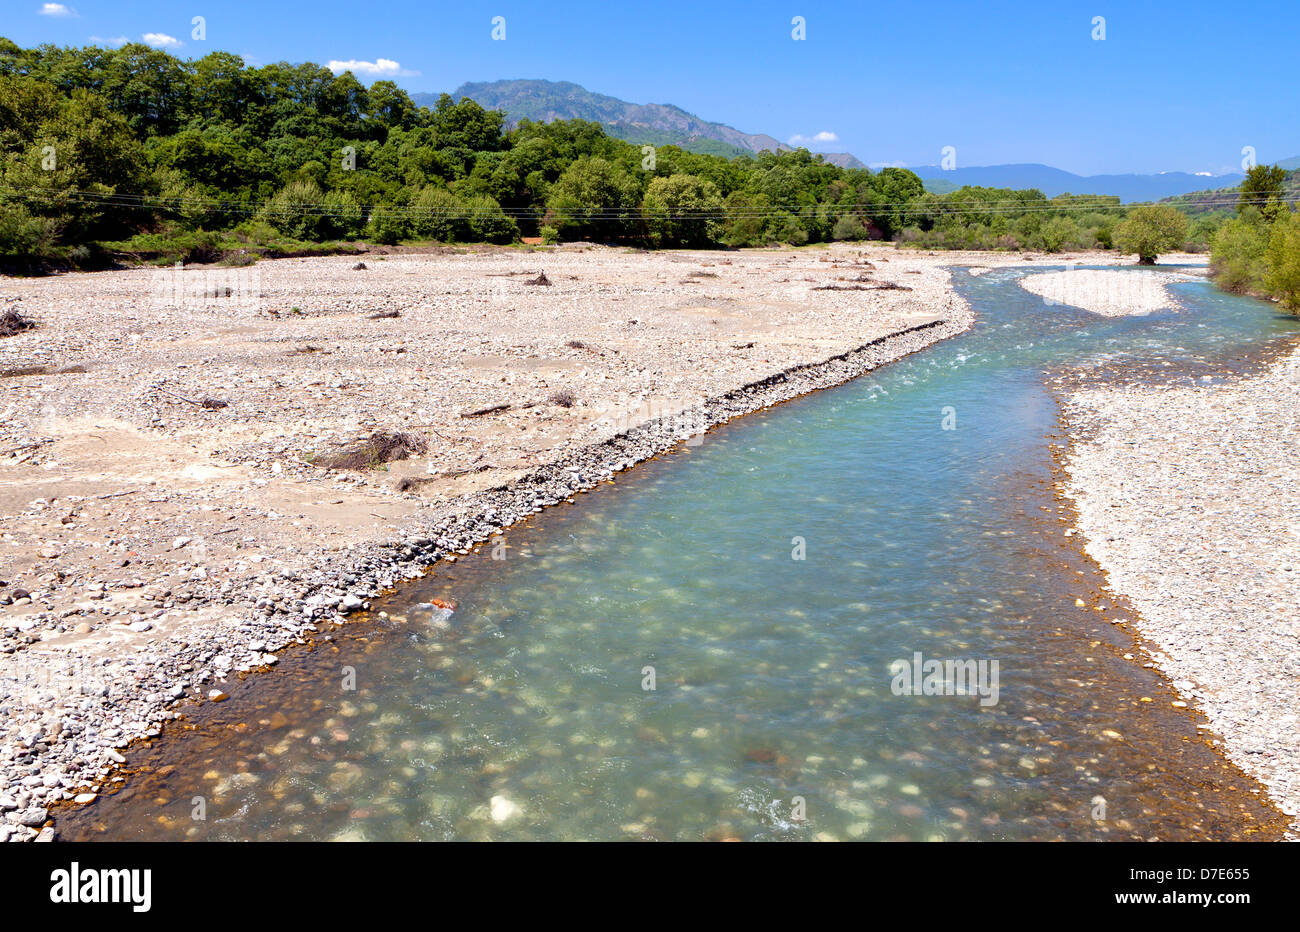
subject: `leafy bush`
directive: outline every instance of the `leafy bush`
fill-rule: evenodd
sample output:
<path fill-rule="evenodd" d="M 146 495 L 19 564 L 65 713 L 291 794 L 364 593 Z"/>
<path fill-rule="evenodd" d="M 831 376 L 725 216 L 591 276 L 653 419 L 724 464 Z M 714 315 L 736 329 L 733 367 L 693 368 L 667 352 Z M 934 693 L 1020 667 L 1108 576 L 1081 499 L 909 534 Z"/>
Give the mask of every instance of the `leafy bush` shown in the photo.
<path fill-rule="evenodd" d="M 576 160 L 566 168 L 552 187 L 547 204 L 548 211 L 554 215 L 554 224 L 564 239 L 588 239 L 600 241 L 614 241 L 625 237 L 636 230 L 633 221 L 640 198 L 636 182 L 622 165 L 599 157 L 584 157 Z"/>
<path fill-rule="evenodd" d="M 1217 284 L 1228 291 L 1236 293 L 1249 293 L 1263 291 L 1264 263 L 1269 244 L 1267 230 L 1260 223 L 1233 218 L 1223 223 L 1212 239 L 1211 272 Z"/>
<path fill-rule="evenodd" d="M 321 237 L 327 225 L 322 211 L 324 200 L 320 187 L 313 180 L 297 180 L 289 183 L 272 198 L 265 209 L 264 216 L 280 232 L 296 239 L 315 239 Z"/>
<path fill-rule="evenodd" d="M 324 215 L 321 222 L 321 233 L 326 236 L 336 238 L 354 239 L 360 236 L 365 224 L 365 213 L 350 191 L 331 191 L 324 196 L 322 203 Z"/>
<path fill-rule="evenodd" d="M 868 239 L 870 235 L 869 229 L 860 217 L 850 214 L 839 216 L 832 230 L 832 238 L 836 240 L 851 240 L 855 241 Z"/>
<path fill-rule="evenodd" d="M 1075 244 L 1079 236 L 1078 226 L 1074 221 L 1066 217 L 1056 217 L 1046 223 L 1040 233 L 1040 241 L 1044 250 L 1050 253 L 1059 252 L 1064 248 Z"/>
<path fill-rule="evenodd" d="M 418 238 L 435 240 L 447 243 L 457 242 L 467 239 L 469 226 L 465 217 L 465 205 L 453 194 L 445 188 L 430 185 L 423 188 L 411 205 L 412 211 L 409 227 L 412 235 Z"/>
<path fill-rule="evenodd" d="M 41 261 L 53 259 L 56 255 L 59 229 L 57 221 L 51 218 L 33 216 L 24 205 L 15 201 L 0 201 L 0 259 L 25 262 L 34 260 Z"/>
<path fill-rule="evenodd" d="M 368 235 L 377 242 L 386 245 L 393 245 L 412 236 L 411 222 L 405 212 L 391 207 L 377 207 L 371 212 L 368 228 Z"/>
<path fill-rule="evenodd" d="M 1263 287 L 1268 293 L 1278 298 L 1282 306 L 1300 315 L 1300 214 L 1284 211 L 1278 214 L 1269 234 L 1266 255 L 1266 271 L 1263 278 Z"/>

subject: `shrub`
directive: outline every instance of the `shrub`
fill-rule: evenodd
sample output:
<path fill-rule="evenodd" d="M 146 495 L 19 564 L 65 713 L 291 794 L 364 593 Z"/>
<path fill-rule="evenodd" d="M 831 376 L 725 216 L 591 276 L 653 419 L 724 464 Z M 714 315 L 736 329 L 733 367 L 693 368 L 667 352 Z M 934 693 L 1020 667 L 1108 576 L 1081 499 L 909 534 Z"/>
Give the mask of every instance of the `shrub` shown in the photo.
<path fill-rule="evenodd" d="M 1300 315 L 1300 214 L 1282 211 L 1272 226 L 1268 239 L 1266 258 L 1266 269 L 1263 280 L 1264 288 L 1286 308 Z"/>
<path fill-rule="evenodd" d="M 1052 253 L 1058 252 L 1062 249 L 1075 243 L 1079 235 L 1078 227 L 1074 221 L 1066 217 L 1056 217 L 1045 224 L 1040 233 L 1040 240 L 1045 251 Z"/>
<path fill-rule="evenodd" d="M 464 204 L 468 217 L 467 221 L 469 238 L 475 240 L 498 244 L 509 244 L 518 240 L 520 232 L 516 221 L 507 215 L 496 200 L 487 196 L 476 196 L 468 199 Z"/>
<path fill-rule="evenodd" d="M 869 230 L 860 217 L 851 213 L 838 217 L 832 230 L 832 238 L 836 240 L 863 240 L 869 238 Z"/>
<path fill-rule="evenodd" d="M 391 207 L 377 207 L 372 211 L 369 222 L 369 237 L 376 242 L 387 245 L 393 245 L 402 240 L 410 238 L 412 234 L 410 220 L 405 212 Z"/>
<path fill-rule="evenodd" d="M 1227 291 L 1238 293 L 1258 292 L 1263 290 L 1264 265 L 1269 244 L 1266 229 L 1259 224 L 1236 218 L 1224 222 L 1212 239 L 1211 272 L 1217 284 Z"/>
<path fill-rule="evenodd" d="M 359 236 L 365 224 L 365 213 L 352 194 L 347 191 L 332 191 L 324 196 L 323 202 L 324 214 L 321 225 L 321 233 L 329 238 L 354 239 Z"/>
<path fill-rule="evenodd" d="M 556 226 L 565 239 L 584 239 L 611 241 L 625 237 L 633 231 L 636 208 L 640 200 L 637 182 L 622 165 L 599 157 L 583 157 L 572 162 L 551 187 L 547 204 L 548 211 L 554 214 Z"/>
<path fill-rule="evenodd" d="M 319 238 L 326 220 L 320 209 L 324 206 L 322 193 L 318 185 L 309 179 L 290 182 L 273 197 L 264 210 L 264 216 L 280 232 L 293 238 L 310 240 Z"/>
<path fill-rule="evenodd" d="M 35 217 L 21 204 L 13 201 L 0 202 L 0 259 L 44 261 L 54 257 L 59 233 L 59 225 L 53 218 Z"/>

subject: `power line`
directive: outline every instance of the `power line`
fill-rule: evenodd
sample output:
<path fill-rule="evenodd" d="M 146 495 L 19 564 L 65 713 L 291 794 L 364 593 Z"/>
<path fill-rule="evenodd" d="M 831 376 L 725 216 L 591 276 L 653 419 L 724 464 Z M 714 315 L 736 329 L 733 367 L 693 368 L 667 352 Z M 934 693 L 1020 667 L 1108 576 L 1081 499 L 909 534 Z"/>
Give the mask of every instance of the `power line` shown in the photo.
<path fill-rule="evenodd" d="M 625 219 L 639 214 L 696 219 L 758 219 L 786 213 L 805 218 L 824 211 L 829 217 L 943 216 L 1084 211 L 1125 211 L 1131 206 L 1108 202 L 1108 195 L 1065 195 L 1049 200 L 1020 203 L 972 201 L 881 202 L 843 206 L 832 203 L 807 204 L 739 205 L 721 208 L 662 208 L 638 206 L 618 208 L 594 205 L 515 207 L 493 206 L 473 207 L 462 204 L 455 208 L 433 208 L 410 204 L 330 205 L 322 204 L 277 204 L 273 201 L 251 202 L 176 195 L 168 196 L 71 190 L 55 192 L 39 186 L 4 186 L 0 190 L 15 196 L 48 204 L 71 202 L 97 206 L 152 210 L 197 210 L 253 216 L 265 212 L 302 216 L 337 217 L 360 214 L 370 217 L 379 212 L 410 218 L 429 219 L 539 218 L 549 211 L 581 215 L 585 220 Z M 1223 191 L 1199 195 L 1185 205 L 1207 208 L 1300 201 L 1300 193 L 1280 196 Z"/>

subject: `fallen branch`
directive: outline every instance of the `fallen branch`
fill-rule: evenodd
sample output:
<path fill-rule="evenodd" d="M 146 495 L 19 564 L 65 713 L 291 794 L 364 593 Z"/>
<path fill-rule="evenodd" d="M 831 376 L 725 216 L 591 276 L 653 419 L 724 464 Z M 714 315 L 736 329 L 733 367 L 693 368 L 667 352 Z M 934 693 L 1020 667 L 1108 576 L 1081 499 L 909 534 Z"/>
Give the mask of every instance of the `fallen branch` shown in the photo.
<path fill-rule="evenodd" d="M 222 400 L 209 397 L 205 397 L 202 401 L 198 401 L 156 386 L 156 390 L 201 408 L 209 410 L 215 410 L 224 408 L 229 406 L 228 402 Z"/>
<path fill-rule="evenodd" d="M 459 416 L 463 418 L 471 418 L 478 417 L 493 413 L 509 410 L 512 406 L 510 403 L 504 403 L 468 412 L 463 413 Z"/>
<path fill-rule="evenodd" d="M 156 390 L 163 393 L 199 407 L 203 407 L 203 402 L 195 400 L 159 387 L 155 387 Z"/>

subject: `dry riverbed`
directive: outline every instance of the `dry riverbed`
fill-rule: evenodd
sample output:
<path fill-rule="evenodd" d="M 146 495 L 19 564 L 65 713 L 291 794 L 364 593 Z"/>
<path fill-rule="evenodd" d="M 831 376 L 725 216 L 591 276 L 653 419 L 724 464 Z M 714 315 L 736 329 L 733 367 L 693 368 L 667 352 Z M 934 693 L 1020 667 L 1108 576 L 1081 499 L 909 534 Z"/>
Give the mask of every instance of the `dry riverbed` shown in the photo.
<path fill-rule="evenodd" d="M 47 807 L 56 800 L 90 801 L 134 739 L 154 734 L 185 699 L 220 700 L 227 678 L 274 664 L 276 650 L 325 631 L 387 587 L 714 424 L 851 377 L 969 327 L 970 310 L 951 290 L 946 265 L 1023 263 L 1027 257 L 899 252 L 887 246 L 659 254 L 579 245 L 550 250 L 479 249 L 362 256 L 277 260 L 246 269 L 130 270 L 2 281 L 0 296 L 38 325 L 0 342 L 0 839 L 51 838 Z M 321 465 L 378 431 L 406 433 L 424 450 L 370 470 L 333 469 Z"/>

